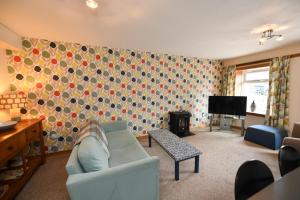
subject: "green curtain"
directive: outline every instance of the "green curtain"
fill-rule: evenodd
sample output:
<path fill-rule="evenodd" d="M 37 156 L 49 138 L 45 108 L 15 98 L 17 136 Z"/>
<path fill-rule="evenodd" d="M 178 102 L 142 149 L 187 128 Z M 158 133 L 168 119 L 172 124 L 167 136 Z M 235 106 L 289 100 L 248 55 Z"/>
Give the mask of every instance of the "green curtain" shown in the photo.
<path fill-rule="evenodd" d="M 265 119 L 265 124 L 271 126 L 275 127 L 282 128 L 288 131 L 289 119 L 288 107 L 289 101 L 288 103 L 289 89 L 289 70 L 290 58 L 285 56 L 286 57 L 273 58 L 271 63 L 269 75 L 269 90 L 267 106 L 267 111 Z"/>
<path fill-rule="evenodd" d="M 231 65 L 231 66 L 224 67 L 223 72 L 222 90 L 222 95 L 227 96 L 234 96 L 235 94 L 235 87 L 236 71 L 236 67 L 235 65 Z"/>

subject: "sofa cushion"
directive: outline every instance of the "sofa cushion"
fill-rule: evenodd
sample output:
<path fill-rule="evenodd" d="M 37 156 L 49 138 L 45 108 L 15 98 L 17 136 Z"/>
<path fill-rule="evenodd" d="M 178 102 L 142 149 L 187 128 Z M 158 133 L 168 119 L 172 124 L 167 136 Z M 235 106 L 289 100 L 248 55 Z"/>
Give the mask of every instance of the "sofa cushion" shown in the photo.
<path fill-rule="evenodd" d="M 110 153 L 109 166 L 112 167 L 127 163 L 145 158 L 149 157 L 148 153 L 147 153 L 137 140 L 133 134 L 131 133 L 126 129 L 127 130 L 122 130 L 118 131 L 110 132 L 106 135 L 108 139 L 109 143 L 109 149 Z"/>
<path fill-rule="evenodd" d="M 99 121 L 95 119 L 91 119 L 90 122 L 90 126 L 92 129 L 93 130 L 97 131 L 97 132 L 101 138 L 101 140 L 106 144 L 104 145 L 108 146 L 108 141 L 106 137 L 104 129 L 102 128 Z"/>
<path fill-rule="evenodd" d="M 111 132 L 107 134 L 106 135 L 106 136 L 108 140 L 109 146 L 108 144 L 109 150 L 115 149 L 118 149 L 123 148 L 135 143 L 136 141 L 136 139 L 133 134 L 132 134 L 127 130 L 122 130 L 120 131 Z"/>
<path fill-rule="evenodd" d="M 109 165 L 110 167 L 114 167 L 119 165 L 131 162 L 149 157 L 148 153 L 144 150 L 138 142 L 132 144 L 122 148 L 110 150 L 111 156 L 109 160 Z"/>
<path fill-rule="evenodd" d="M 100 126 L 104 129 L 105 133 L 108 133 L 122 130 L 126 130 L 127 128 L 127 121 L 123 120 L 116 120 L 118 121 L 108 122 L 100 123 Z"/>
<path fill-rule="evenodd" d="M 82 167 L 81 166 L 78 160 L 78 145 L 75 145 L 71 153 L 68 161 L 66 165 L 66 170 L 69 175 L 74 174 L 83 173 Z"/>
<path fill-rule="evenodd" d="M 97 139 L 102 145 L 103 143 L 103 147 L 106 152 L 108 156 L 109 159 L 110 155 L 108 148 L 104 142 L 102 140 L 97 133 L 93 132 L 87 132 L 79 138 L 76 142 L 76 143 L 78 146 L 81 142 L 83 140 L 87 137 L 93 137 Z"/>
<path fill-rule="evenodd" d="M 82 167 L 85 172 L 89 172 L 102 170 L 108 168 L 108 156 L 104 148 L 105 143 L 104 145 L 101 141 L 98 140 L 94 137 L 90 136 L 83 139 L 79 145 L 78 152 L 78 158 L 80 163 Z"/>
<path fill-rule="evenodd" d="M 80 142 L 84 137 L 89 136 L 92 132 L 97 138 L 97 139 L 101 140 L 106 144 L 104 145 L 108 146 L 108 141 L 106 137 L 105 133 L 103 129 L 98 121 L 93 119 L 89 119 L 88 121 L 87 119 L 83 127 L 79 133 L 78 134 L 78 138 L 77 143 L 81 143 Z"/>

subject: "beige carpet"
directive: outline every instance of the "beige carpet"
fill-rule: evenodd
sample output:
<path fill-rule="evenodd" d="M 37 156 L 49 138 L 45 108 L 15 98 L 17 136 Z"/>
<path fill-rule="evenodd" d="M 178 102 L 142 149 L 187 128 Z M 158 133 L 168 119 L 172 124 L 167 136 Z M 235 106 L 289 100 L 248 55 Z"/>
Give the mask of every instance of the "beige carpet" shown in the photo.
<path fill-rule="evenodd" d="M 47 163 L 39 168 L 22 190 L 17 197 L 16 200 L 60 200 L 69 199 L 67 191 L 65 184 L 67 177 L 65 170 L 65 165 L 70 154 L 62 154 L 60 155 L 51 156 L 47 158 Z"/>
<path fill-rule="evenodd" d="M 234 199 L 234 184 L 235 176 L 239 166 L 245 161 L 251 159 L 257 159 L 266 163 L 271 169 L 274 175 L 275 179 L 279 178 L 279 172 L 277 158 L 277 151 L 270 150 L 260 146 L 244 141 L 240 135 L 230 132 L 215 132 L 211 133 L 203 131 L 197 131 L 195 136 L 183 138 L 201 150 L 203 154 L 200 158 L 200 174 L 193 173 L 194 165 L 194 159 L 184 161 L 180 163 L 180 181 L 174 181 L 174 162 L 155 142 L 152 148 L 147 148 L 147 141 L 142 142 L 146 150 L 152 155 L 158 155 L 161 159 L 161 176 L 160 199 L 165 200 L 191 200 L 220 199 L 224 200 L 229 199 Z M 47 164 L 41 167 L 24 188 L 17 198 L 19 200 L 29 200 L 68 199 L 65 184 L 67 175 L 64 170 L 64 166 L 67 160 L 67 154 L 48 158 Z"/>

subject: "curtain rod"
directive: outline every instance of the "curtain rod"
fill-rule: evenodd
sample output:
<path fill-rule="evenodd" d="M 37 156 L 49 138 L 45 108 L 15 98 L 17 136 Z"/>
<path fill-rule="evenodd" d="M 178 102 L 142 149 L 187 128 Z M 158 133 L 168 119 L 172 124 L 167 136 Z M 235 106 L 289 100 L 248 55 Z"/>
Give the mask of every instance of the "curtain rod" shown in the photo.
<path fill-rule="evenodd" d="M 257 64 L 269 62 L 273 59 L 270 58 L 269 59 L 265 59 L 251 62 L 244 63 L 238 64 L 237 63 L 236 67 L 240 67 L 244 66 Z M 300 53 L 295 53 L 297 54 L 286 55 L 289 56 L 291 58 L 300 57 Z"/>

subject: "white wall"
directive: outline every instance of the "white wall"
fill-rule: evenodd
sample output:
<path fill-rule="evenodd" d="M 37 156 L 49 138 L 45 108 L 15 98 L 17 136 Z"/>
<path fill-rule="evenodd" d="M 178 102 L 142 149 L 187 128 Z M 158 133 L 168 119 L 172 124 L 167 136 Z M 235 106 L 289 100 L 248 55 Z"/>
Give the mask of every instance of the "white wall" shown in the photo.
<path fill-rule="evenodd" d="M 264 124 L 264 117 L 255 116 L 251 115 L 247 115 L 246 121 L 245 124 L 246 127 L 257 124 Z"/>
<path fill-rule="evenodd" d="M 2 24 L 0 22 L 0 94 L 1 94 L 8 91 L 9 89 L 8 73 L 7 68 L 7 61 L 5 49 L 20 50 L 22 49 L 22 43 L 21 36 L 20 36 Z"/>
<path fill-rule="evenodd" d="M 7 66 L 7 61 L 4 49 L 0 49 L 0 94 L 2 94 L 9 91 L 9 84 Z M 10 119 L 9 115 L 9 111 L 5 110 L 0 110 L 0 122 L 9 120 Z"/>
<path fill-rule="evenodd" d="M 291 59 L 290 68 L 290 87 L 289 108 L 290 130 L 292 130 L 294 122 L 300 122 L 300 57 L 296 57 Z M 280 48 L 264 52 L 236 58 L 225 60 L 223 62 L 225 66 L 233 64 L 239 64 L 254 61 L 270 58 L 278 56 L 290 55 L 291 54 L 300 53 L 300 42 Z M 250 116 L 248 115 L 246 119 L 246 125 L 260 124 L 264 124 L 264 117 Z M 239 124 L 235 122 L 234 125 L 239 125 Z"/>
<path fill-rule="evenodd" d="M 22 49 L 21 38 L 18 34 L 8 28 L 2 24 L 0 22 L 0 48 L 3 49 L 21 50 Z"/>
<path fill-rule="evenodd" d="M 292 58 L 290 67 L 291 65 L 290 86 L 290 99 L 289 103 L 290 107 L 289 111 L 290 123 L 290 127 L 293 127 L 293 123 L 298 122 L 300 122 L 300 57 L 296 57 L 298 58 Z"/>
<path fill-rule="evenodd" d="M 7 64 L 6 49 L 20 50 L 22 49 L 21 38 L 20 36 L 6 27 L 1 24 L 0 25 L 0 94 L 4 93 L 9 92 L 10 88 L 9 87 L 9 80 L 7 68 Z M 8 110 L 0 110 L 0 122 L 5 121 L 10 119 Z"/>
<path fill-rule="evenodd" d="M 8 91 L 9 89 L 8 73 L 7 68 L 7 59 L 5 54 L 5 50 L 4 49 L 0 49 L 0 94 L 1 94 Z"/>

